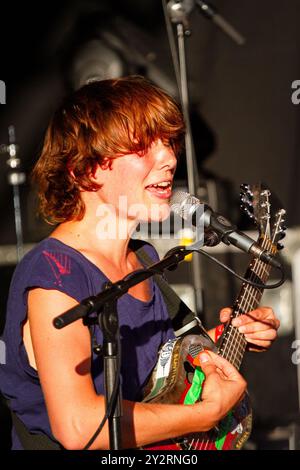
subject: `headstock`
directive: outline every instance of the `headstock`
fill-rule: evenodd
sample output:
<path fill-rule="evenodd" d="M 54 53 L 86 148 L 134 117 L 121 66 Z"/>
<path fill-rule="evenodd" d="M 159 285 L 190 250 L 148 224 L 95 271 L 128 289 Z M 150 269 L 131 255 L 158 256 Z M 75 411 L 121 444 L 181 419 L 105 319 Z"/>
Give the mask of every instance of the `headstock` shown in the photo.
<path fill-rule="evenodd" d="M 283 209 L 279 209 L 273 214 L 273 209 L 271 205 L 271 193 L 269 189 L 263 187 L 259 184 L 255 185 L 245 184 L 241 184 L 240 201 L 242 209 L 246 214 L 255 224 L 258 228 L 259 232 L 261 238 L 266 239 L 271 243 L 275 251 L 282 249 L 283 245 L 279 241 L 285 237 L 286 226 L 284 224 L 286 211 Z"/>
<path fill-rule="evenodd" d="M 275 215 L 274 222 L 272 230 L 272 241 L 273 245 L 277 246 L 277 250 L 280 250 L 284 248 L 284 245 L 279 241 L 282 240 L 286 235 L 286 230 L 285 219 L 286 211 L 283 209 L 281 209 L 277 211 Z"/>

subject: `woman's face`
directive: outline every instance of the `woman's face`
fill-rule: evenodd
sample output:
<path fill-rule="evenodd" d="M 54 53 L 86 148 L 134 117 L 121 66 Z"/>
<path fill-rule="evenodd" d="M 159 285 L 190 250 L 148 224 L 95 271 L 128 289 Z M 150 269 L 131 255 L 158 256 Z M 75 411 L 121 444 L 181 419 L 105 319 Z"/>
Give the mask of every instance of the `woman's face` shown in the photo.
<path fill-rule="evenodd" d="M 169 201 L 171 196 L 173 179 L 177 163 L 176 157 L 171 147 L 164 144 L 161 140 L 156 140 L 151 146 L 147 152 L 142 156 L 135 154 L 124 155 L 113 160 L 111 168 L 107 167 L 98 169 L 95 176 L 102 186 L 97 193 L 102 204 L 110 204 L 116 208 L 119 217 L 140 221 L 163 220 L 170 214 Z"/>

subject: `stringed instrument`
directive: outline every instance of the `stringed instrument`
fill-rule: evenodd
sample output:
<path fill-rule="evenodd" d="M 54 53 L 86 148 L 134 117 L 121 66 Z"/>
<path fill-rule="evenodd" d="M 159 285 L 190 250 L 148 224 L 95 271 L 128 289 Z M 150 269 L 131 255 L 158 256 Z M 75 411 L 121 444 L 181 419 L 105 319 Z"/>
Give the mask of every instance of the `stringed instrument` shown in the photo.
<path fill-rule="evenodd" d="M 194 358 L 204 349 L 211 349 L 226 359 L 238 369 L 241 365 L 247 344 L 245 337 L 231 323 L 232 319 L 257 308 L 259 304 L 263 293 L 263 289 L 254 287 L 245 282 L 241 286 L 239 294 L 234 304 L 231 319 L 226 326 L 222 335 L 217 345 L 212 341 L 197 335 L 190 335 L 170 340 L 160 349 L 158 361 L 144 392 L 144 402 L 192 405 L 200 400 L 202 388 L 205 377 L 200 367 L 193 365 Z M 249 437 L 252 429 L 252 413 L 248 394 L 214 429 L 204 433 L 195 433 L 147 446 L 144 448 L 155 450 L 230 450 L 241 449 Z M 260 185 L 241 185 L 241 204 L 243 209 L 258 227 L 259 232 L 258 243 L 264 249 L 274 254 L 283 247 L 278 243 L 284 236 L 285 227 L 283 226 L 285 213 L 283 209 L 278 210 L 275 215 L 271 215 L 270 193 L 269 189 L 262 189 Z M 268 280 L 271 267 L 257 258 L 252 259 L 244 277 L 249 280 L 264 283 Z"/>

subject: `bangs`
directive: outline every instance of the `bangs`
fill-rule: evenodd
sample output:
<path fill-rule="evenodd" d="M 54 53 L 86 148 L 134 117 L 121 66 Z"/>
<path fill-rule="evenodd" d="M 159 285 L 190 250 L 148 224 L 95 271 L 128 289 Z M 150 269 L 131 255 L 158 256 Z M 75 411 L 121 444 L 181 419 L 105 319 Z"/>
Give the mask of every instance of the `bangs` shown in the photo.
<path fill-rule="evenodd" d="M 177 157 L 183 146 L 185 127 L 181 111 L 176 101 L 156 86 L 136 77 L 132 77 L 135 81 L 135 87 L 130 89 L 130 93 L 126 93 L 123 82 L 116 81 L 113 89 L 118 97 L 117 102 L 111 92 L 106 94 L 105 99 L 109 104 L 104 111 L 103 107 L 94 113 L 95 119 L 94 126 L 95 138 L 99 142 L 95 146 L 100 154 L 104 157 L 112 158 L 131 153 L 145 153 L 154 141 L 159 139 L 172 148 Z M 117 89 L 122 86 L 122 93 Z"/>

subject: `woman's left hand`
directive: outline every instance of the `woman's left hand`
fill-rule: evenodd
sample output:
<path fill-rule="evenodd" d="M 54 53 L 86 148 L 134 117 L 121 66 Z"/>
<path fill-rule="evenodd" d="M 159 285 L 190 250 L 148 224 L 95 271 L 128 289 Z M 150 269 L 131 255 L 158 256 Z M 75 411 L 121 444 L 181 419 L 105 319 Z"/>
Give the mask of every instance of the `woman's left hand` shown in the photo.
<path fill-rule="evenodd" d="M 280 325 L 280 321 L 276 317 L 271 307 L 260 307 L 256 309 L 240 316 L 232 320 L 232 325 L 238 328 L 241 333 L 243 333 L 248 343 L 248 350 L 260 352 L 268 349 L 277 337 L 277 331 Z M 232 310 L 229 308 L 225 308 L 220 311 L 220 319 L 222 323 L 226 323 L 230 318 Z"/>

